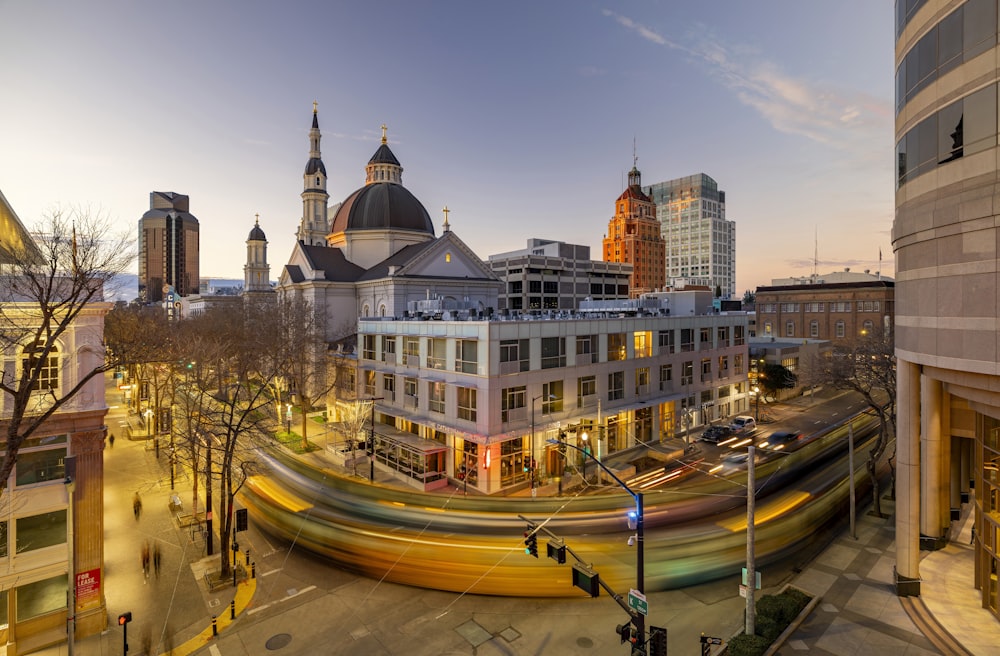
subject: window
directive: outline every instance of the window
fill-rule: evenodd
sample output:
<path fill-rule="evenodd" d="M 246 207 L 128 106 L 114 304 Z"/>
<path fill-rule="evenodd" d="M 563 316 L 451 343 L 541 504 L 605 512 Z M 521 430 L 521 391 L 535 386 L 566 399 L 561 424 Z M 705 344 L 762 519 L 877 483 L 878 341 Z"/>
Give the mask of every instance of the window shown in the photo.
<path fill-rule="evenodd" d="M 65 544 L 67 539 L 66 510 L 60 510 L 51 512 L 15 519 L 16 543 L 16 553 L 20 553 L 44 548 L 56 545 Z M 65 576 L 63 580 L 65 585 Z"/>
<path fill-rule="evenodd" d="M 608 374 L 608 401 L 620 400 L 624 398 L 624 372 L 620 371 Z"/>
<path fill-rule="evenodd" d="M 701 382 L 707 382 L 711 380 L 711 375 L 712 371 L 710 358 L 703 358 L 701 361 Z"/>
<path fill-rule="evenodd" d="M 577 407 L 582 408 L 591 405 L 590 401 L 596 397 L 596 376 L 586 376 L 577 379 Z"/>
<path fill-rule="evenodd" d="M 693 361 L 687 361 L 682 363 L 682 370 L 681 385 L 691 385 L 693 382 Z"/>
<path fill-rule="evenodd" d="M 508 294 L 521 294 L 523 287 L 523 281 L 519 280 L 514 281 L 508 281 Z"/>
<path fill-rule="evenodd" d="M 711 328 L 707 327 L 703 327 L 699 329 L 699 350 L 704 350 L 711 349 L 713 345 L 712 346 Z"/>
<path fill-rule="evenodd" d="M 0 558 L 7 558 L 8 554 L 8 525 L 7 521 L 0 521 Z M 0 630 L 6 626 L 6 618 L 2 618 L 0 621 Z M 5 604 L 0 604 L 0 611 L 4 610 Z"/>
<path fill-rule="evenodd" d="M 404 377 L 404 403 L 409 407 L 416 408 L 418 405 L 418 380 L 414 377 Z"/>
<path fill-rule="evenodd" d="M 720 356 L 718 359 L 718 367 L 719 377 L 722 378 L 728 377 L 729 373 L 729 356 Z"/>
<path fill-rule="evenodd" d="M 563 411 L 563 382 L 560 380 L 543 384 L 542 405 L 542 415 L 550 414 Z"/>
<path fill-rule="evenodd" d="M 838 320 L 835 324 L 835 334 L 837 338 L 844 338 L 846 333 L 845 326 L 845 322 L 842 320 Z"/>
<path fill-rule="evenodd" d="M 445 411 L 445 386 L 444 382 L 428 381 L 428 406 L 430 411 L 443 414 Z"/>
<path fill-rule="evenodd" d="M 395 362 L 396 346 L 396 340 L 395 336 L 382 336 L 382 361 L 387 363 L 394 364 Z"/>
<path fill-rule="evenodd" d="M 786 321 L 785 326 L 785 337 L 794 337 L 794 321 Z"/>
<path fill-rule="evenodd" d="M 649 367 L 643 367 L 641 368 L 637 368 L 635 372 L 635 394 L 639 396 L 647 394 L 649 390 Z"/>
<path fill-rule="evenodd" d="M 734 346 L 741 346 L 745 344 L 745 326 L 734 326 Z"/>
<path fill-rule="evenodd" d="M 455 370 L 460 372 L 473 374 L 477 373 L 478 367 L 477 347 L 478 343 L 476 340 L 458 340 L 456 344 L 456 355 Z"/>
<path fill-rule="evenodd" d="M 390 374 L 385 374 L 383 377 L 383 396 L 391 402 L 395 402 L 395 376 Z"/>
<path fill-rule="evenodd" d="M 23 350 L 22 369 L 24 378 L 32 378 L 37 368 L 37 376 L 31 385 L 31 391 L 38 391 L 53 390 L 59 387 L 58 369 L 58 352 L 55 345 L 50 345 L 46 354 L 46 341 L 39 340 L 25 346 Z"/>
<path fill-rule="evenodd" d="M 810 337 L 815 338 L 819 338 L 819 322 L 813 319 L 810 323 Z"/>
<path fill-rule="evenodd" d="M 541 339 L 541 369 L 564 367 L 566 366 L 566 360 L 565 337 L 550 337 Z"/>
<path fill-rule="evenodd" d="M 873 330 L 873 323 L 870 319 L 863 322 L 862 330 L 862 334 L 872 335 Z"/>
<path fill-rule="evenodd" d="M 659 331 L 658 340 L 661 353 L 670 354 L 675 353 L 674 330 L 665 330 Z"/>
<path fill-rule="evenodd" d="M 764 322 L 764 334 L 769 336 L 772 332 L 772 322 L 768 321 Z"/>
<path fill-rule="evenodd" d="M 529 339 L 521 339 L 519 340 L 501 340 L 500 347 L 501 374 L 507 374 L 529 371 Z"/>
<path fill-rule="evenodd" d="M 652 331 L 642 331 L 633 333 L 634 357 L 639 358 L 646 358 L 652 356 Z"/>
<path fill-rule="evenodd" d="M 734 354 L 734 374 L 738 376 L 743 375 L 744 371 L 743 358 L 743 354 Z"/>
<path fill-rule="evenodd" d="M 364 381 L 364 392 L 367 397 L 375 397 L 375 388 L 376 384 L 375 380 L 376 376 L 376 371 L 363 371 Z"/>
<path fill-rule="evenodd" d="M 673 386 L 672 365 L 668 364 L 666 365 L 661 365 L 659 371 L 660 391 L 671 391 Z"/>
<path fill-rule="evenodd" d="M 476 421 L 477 414 L 476 410 L 477 388 L 458 387 L 457 391 L 458 403 L 458 418 L 470 421 Z"/>
<path fill-rule="evenodd" d="M 363 359 L 374 360 L 376 352 L 376 335 L 363 335 L 363 344 L 362 355 Z"/>
<path fill-rule="evenodd" d="M 598 362 L 598 339 L 596 335 L 581 335 L 576 337 L 576 343 L 577 363 L 578 365 Z"/>
<path fill-rule="evenodd" d="M 529 293 L 541 293 L 542 289 L 541 285 L 541 281 L 537 280 L 529 280 Z"/>
<path fill-rule="evenodd" d="M 608 345 L 608 361 L 616 361 L 625 360 L 627 356 L 627 348 L 624 333 L 610 333 L 607 335 Z"/>
<path fill-rule="evenodd" d="M 16 475 L 15 479 L 17 487 L 54 480 L 63 481 L 65 476 L 64 461 L 66 454 L 66 448 L 51 449 L 27 452 L 23 451 L 19 453 L 15 467 Z"/>
<path fill-rule="evenodd" d="M 694 329 L 688 328 L 681 328 L 681 352 L 694 351 Z"/>
<path fill-rule="evenodd" d="M 446 352 L 447 340 L 440 338 L 430 338 L 428 341 L 428 346 L 427 367 L 435 369 L 446 369 Z"/>
<path fill-rule="evenodd" d="M 525 410 L 526 406 L 526 386 L 517 386 L 519 387 L 506 388 L 501 391 L 502 413 L 502 422 L 507 423 L 507 422 L 523 420 L 526 418 Z"/>
<path fill-rule="evenodd" d="M 717 340 L 719 348 L 724 348 L 729 346 L 729 326 L 722 326 L 717 328 Z"/>
<path fill-rule="evenodd" d="M 781 312 L 786 313 L 795 313 L 799 312 L 799 303 L 781 303 L 780 308 Z"/>
<path fill-rule="evenodd" d="M 553 295 L 558 294 L 558 281 L 545 281 L 543 285 L 543 293 L 547 295 Z"/>
<path fill-rule="evenodd" d="M 65 609 L 67 605 L 66 586 L 67 588 L 66 574 L 53 577 L 17 587 L 15 596 L 16 600 L 16 617 L 18 621 L 24 621 L 45 615 L 61 609 Z"/>
<path fill-rule="evenodd" d="M 408 366 L 419 366 L 419 338 L 415 337 L 403 337 L 403 345 L 405 360 L 405 364 Z"/>

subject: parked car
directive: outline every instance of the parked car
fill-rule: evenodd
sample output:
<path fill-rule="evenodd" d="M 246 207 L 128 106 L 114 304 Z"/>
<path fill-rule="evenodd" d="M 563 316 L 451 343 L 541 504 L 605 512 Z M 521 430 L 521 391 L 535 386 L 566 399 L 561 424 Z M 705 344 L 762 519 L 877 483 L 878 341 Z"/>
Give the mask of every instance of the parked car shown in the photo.
<path fill-rule="evenodd" d="M 756 430 L 756 422 L 754 418 L 750 416 L 735 416 L 730 423 L 730 428 L 734 434 L 749 434 Z"/>
<path fill-rule="evenodd" d="M 732 429 L 726 425 L 714 424 L 705 429 L 701 435 L 701 439 L 708 442 L 717 443 L 729 438 L 732 434 Z"/>

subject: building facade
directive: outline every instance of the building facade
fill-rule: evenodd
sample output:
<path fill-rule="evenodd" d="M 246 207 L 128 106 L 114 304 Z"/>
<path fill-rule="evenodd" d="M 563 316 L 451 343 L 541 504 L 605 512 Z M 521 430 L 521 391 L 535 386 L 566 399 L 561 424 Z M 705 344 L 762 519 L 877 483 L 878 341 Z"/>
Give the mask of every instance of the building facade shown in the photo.
<path fill-rule="evenodd" d="M 891 335 L 895 316 L 894 281 L 872 281 L 855 283 L 801 284 L 760 287 L 756 289 L 756 338 L 761 339 L 791 339 L 800 338 L 828 340 L 835 345 L 847 345 L 863 334 Z"/>
<path fill-rule="evenodd" d="M 892 233 L 896 265 L 895 353 L 897 358 L 898 425 L 896 475 L 896 590 L 901 595 L 920 594 L 920 550 L 939 548 L 947 543 L 951 522 L 960 516 L 963 502 L 973 502 L 975 570 L 951 574 L 970 581 L 980 593 L 983 606 L 1000 617 L 1000 417 L 1000 306 L 997 302 L 1000 199 L 998 192 L 998 87 L 1000 80 L 997 0 L 896 2 L 896 210 Z"/>
<path fill-rule="evenodd" d="M 21 654 L 66 641 L 70 588 L 75 592 L 73 614 L 78 638 L 106 630 L 107 616 L 104 586 L 103 459 L 106 407 L 102 376 L 94 376 L 22 443 L 15 466 L 0 496 L 0 643 L 8 654 Z M 103 325 L 110 303 L 88 303 L 56 341 L 31 399 L 37 409 L 49 408 L 55 395 L 62 396 L 79 383 L 82 373 L 103 364 Z M 4 244 L 27 243 L 31 238 L 0 193 L 0 224 Z M 28 327 L 38 315 L 37 302 L 2 299 L 4 321 Z M 6 380 L 16 380 L 30 346 L 10 344 L 5 349 L 3 369 Z M 9 394 L 0 394 L 0 436 L 6 438 L 12 403 Z"/>
<path fill-rule="evenodd" d="M 504 281 L 505 286 L 498 299 L 500 311 L 574 310 L 586 299 L 598 300 L 628 298 L 632 268 L 630 264 L 590 260 L 590 247 L 562 242 L 532 238 L 525 249 L 488 256 L 489 264 L 494 273 Z"/>
<path fill-rule="evenodd" d="M 713 290 L 719 289 L 723 298 L 735 297 L 736 265 L 735 249 L 736 245 L 735 223 L 726 219 L 726 193 L 719 190 L 717 181 L 702 173 L 693 175 L 654 184 L 646 188 L 646 193 L 656 205 L 656 213 L 662 235 L 666 243 L 666 277 L 672 287 L 675 280 L 686 280 L 693 284 L 707 285 Z"/>
<path fill-rule="evenodd" d="M 640 316 L 633 307 L 631 315 L 597 312 L 560 318 L 469 318 L 458 312 L 448 319 L 361 318 L 358 333 L 359 398 L 375 399 L 376 462 L 425 490 L 451 481 L 488 495 L 528 487 L 532 469 L 540 486 L 561 475 L 564 460 L 550 440 L 564 433 L 571 444 L 590 449 L 599 460 L 636 445 L 661 443 L 704 423 L 748 409 L 746 315 Z"/>
<path fill-rule="evenodd" d="M 608 225 L 608 232 L 602 242 L 602 257 L 605 262 L 627 263 L 632 265 L 632 273 L 629 283 L 629 296 L 636 299 L 643 294 L 663 289 L 666 284 L 665 262 L 666 252 L 665 244 L 656 219 L 656 207 L 641 187 L 641 175 L 635 164 L 628 177 L 628 186 L 616 201 L 614 214 Z"/>
<path fill-rule="evenodd" d="M 138 222 L 139 242 L 139 299 L 145 303 L 158 303 L 164 300 L 167 288 L 172 287 L 175 294 L 182 297 L 199 293 L 199 222 L 189 211 L 189 197 L 175 192 L 150 192 L 150 208 Z"/>

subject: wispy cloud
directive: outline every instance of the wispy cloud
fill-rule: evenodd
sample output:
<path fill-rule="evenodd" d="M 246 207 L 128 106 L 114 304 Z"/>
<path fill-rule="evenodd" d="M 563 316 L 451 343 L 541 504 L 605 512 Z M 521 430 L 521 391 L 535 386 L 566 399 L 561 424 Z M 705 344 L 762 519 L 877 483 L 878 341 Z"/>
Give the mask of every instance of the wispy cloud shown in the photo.
<path fill-rule="evenodd" d="M 867 94 L 838 90 L 819 83 L 794 77 L 784 73 L 780 67 L 754 51 L 725 45 L 713 37 L 704 26 L 695 26 L 685 35 L 683 43 L 660 34 L 651 28 L 640 24 L 630 18 L 606 9 L 601 13 L 649 42 L 682 52 L 732 92 L 740 102 L 753 109 L 777 131 L 802 136 L 828 146 L 847 149 L 858 139 L 871 139 L 874 132 L 884 130 L 884 123 L 891 114 L 888 104 Z"/>

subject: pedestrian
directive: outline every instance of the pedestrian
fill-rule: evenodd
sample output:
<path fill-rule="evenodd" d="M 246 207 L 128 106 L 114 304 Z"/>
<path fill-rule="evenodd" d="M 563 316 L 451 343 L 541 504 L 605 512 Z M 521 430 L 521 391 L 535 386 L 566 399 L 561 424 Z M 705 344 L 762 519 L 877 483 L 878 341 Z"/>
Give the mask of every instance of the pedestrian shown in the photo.
<path fill-rule="evenodd" d="M 142 504 L 140 496 L 137 490 L 133 497 L 133 508 L 135 520 L 138 521 L 142 511 Z"/>
<path fill-rule="evenodd" d="M 160 548 L 158 542 L 154 544 L 152 557 L 153 561 L 153 567 L 155 574 L 158 580 L 160 575 L 161 553 Z"/>
<path fill-rule="evenodd" d="M 115 437 L 113 433 L 109 433 L 109 445 L 112 449 L 113 448 Z"/>
<path fill-rule="evenodd" d="M 975 527 L 974 525 L 971 529 L 971 534 L 970 545 L 974 544 L 975 542 L 976 536 Z"/>
<path fill-rule="evenodd" d="M 150 561 L 150 549 L 148 541 L 144 541 L 141 550 L 141 562 L 144 578 L 144 584 L 148 578 Z"/>

